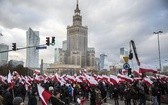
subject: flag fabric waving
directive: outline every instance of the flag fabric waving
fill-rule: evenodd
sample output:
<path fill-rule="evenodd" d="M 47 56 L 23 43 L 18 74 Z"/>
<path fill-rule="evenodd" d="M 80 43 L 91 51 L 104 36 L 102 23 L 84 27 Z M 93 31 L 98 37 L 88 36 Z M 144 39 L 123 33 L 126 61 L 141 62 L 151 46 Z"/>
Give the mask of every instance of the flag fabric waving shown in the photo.
<path fill-rule="evenodd" d="M 143 77 L 143 82 L 148 86 L 150 87 L 150 85 L 151 87 L 153 83 L 149 78 L 145 77 L 144 79 Z"/>
<path fill-rule="evenodd" d="M 140 68 L 139 69 L 139 73 L 143 73 L 148 72 L 157 73 L 157 68 L 153 66 L 145 64 L 141 64 Z"/>
<path fill-rule="evenodd" d="M 43 105 L 47 105 L 47 101 L 48 102 L 52 95 L 43 88 L 43 87 L 38 84 L 37 88 L 38 87 L 39 98 L 40 97 L 41 98 Z"/>

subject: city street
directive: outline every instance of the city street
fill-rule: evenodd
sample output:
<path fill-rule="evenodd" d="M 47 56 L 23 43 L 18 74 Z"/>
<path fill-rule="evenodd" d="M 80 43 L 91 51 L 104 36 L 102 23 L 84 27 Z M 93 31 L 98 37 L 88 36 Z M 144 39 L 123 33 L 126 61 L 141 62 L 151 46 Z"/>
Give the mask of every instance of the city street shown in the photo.
<path fill-rule="evenodd" d="M 115 105 L 114 100 L 112 100 L 108 99 L 107 102 L 108 103 L 104 103 L 101 105 Z M 119 105 L 125 105 L 123 100 L 121 100 L 123 101 L 119 100 Z M 84 105 L 90 105 L 90 101 L 85 101 Z M 152 105 L 151 101 L 147 101 L 146 104 L 147 105 Z M 25 104 L 26 105 L 28 105 L 28 100 L 27 102 L 28 99 L 26 97 Z M 41 100 L 40 102 L 39 100 L 37 105 L 41 105 Z M 70 105 L 77 105 L 74 103 L 70 103 Z M 161 103 L 161 105 L 166 105 L 168 104 Z"/>

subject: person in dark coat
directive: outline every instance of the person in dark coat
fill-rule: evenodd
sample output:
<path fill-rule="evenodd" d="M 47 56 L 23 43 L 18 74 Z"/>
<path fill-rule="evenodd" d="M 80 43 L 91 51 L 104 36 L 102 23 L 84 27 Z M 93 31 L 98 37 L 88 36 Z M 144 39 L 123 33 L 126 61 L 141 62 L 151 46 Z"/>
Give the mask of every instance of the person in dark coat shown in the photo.
<path fill-rule="evenodd" d="M 152 104 L 154 105 L 158 105 L 158 101 L 157 98 L 158 92 L 157 88 L 155 84 L 152 84 L 151 92 L 152 96 Z"/>
<path fill-rule="evenodd" d="M 65 102 L 60 99 L 61 94 L 60 93 L 56 93 L 56 96 L 53 95 L 50 99 L 51 104 L 54 105 L 65 105 Z"/>
<path fill-rule="evenodd" d="M 37 97 L 36 99 L 37 92 L 36 91 L 32 91 L 32 92 L 29 97 L 28 104 L 29 105 L 37 105 Z"/>
<path fill-rule="evenodd" d="M 146 96 L 145 91 L 143 86 L 141 85 L 139 89 L 139 97 L 140 101 L 139 105 L 146 105 Z"/>
<path fill-rule="evenodd" d="M 16 97 L 22 97 L 23 101 L 25 100 L 26 90 L 25 86 L 21 83 L 17 83 L 15 87 L 14 88 L 14 92 Z"/>
<path fill-rule="evenodd" d="M 129 85 L 125 90 L 124 92 L 125 94 L 124 93 L 125 101 L 125 105 L 131 105 L 131 90 Z"/>
<path fill-rule="evenodd" d="M 6 88 L 8 89 L 4 90 L 3 95 L 4 100 L 3 101 L 3 105 L 14 105 L 12 104 L 13 98 L 13 97 L 10 91 L 10 88 Z"/>
<path fill-rule="evenodd" d="M 119 105 L 118 99 L 119 95 L 118 97 L 119 91 L 117 88 L 118 87 L 114 87 L 113 93 L 113 97 L 115 102 L 115 105 Z"/>
<path fill-rule="evenodd" d="M 96 100 L 95 102 L 96 98 L 96 95 L 94 87 L 91 87 L 90 90 L 90 96 L 91 94 L 90 99 L 90 105 L 96 105 Z"/>
<path fill-rule="evenodd" d="M 107 94 L 107 88 L 105 83 L 103 82 L 102 81 L 99 85 L 99 88 L 101 92 L 102 99 L 104 102 L 105 104 L 107 101 L 107 96 L 106 98 Z"/>

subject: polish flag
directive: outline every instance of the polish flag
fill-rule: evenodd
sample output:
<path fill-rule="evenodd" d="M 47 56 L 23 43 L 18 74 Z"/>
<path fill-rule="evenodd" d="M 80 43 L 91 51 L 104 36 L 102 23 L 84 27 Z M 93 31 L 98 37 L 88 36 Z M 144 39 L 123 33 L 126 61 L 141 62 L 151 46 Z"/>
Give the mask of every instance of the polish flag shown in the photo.
<path fill-rule="evenodd" d="M 133 79 L 127 76 L 128 75 L 123 75 L 119 74 L 118 75 L 117 74 L 118 78 L 124 79 L 124 80 L 129 82 L 133 82 Z"/>
<path fill-rule="evenodd" d="M 81 99 L 77 98 L 77 100 L 78 104 L 83 105 L 85 104 L 83 103 L 87 100 L 84 99 Z"/>
<path fill-rule="evenodd" d="M 115 83 L 115 85 L 119 83 L 119 81 L 118 77 L 114 75 L 110 75 L 110 80 L 114 85 Z"/>
<path fill-rule="evenodd" d="M 95 79 L 94 77 L 87 75 L 85 75 L 86 77 L 87 82 L 92 86 L 94 86 L 98 85 L 98 83 Z"/>
<path fill-rule="evenodd" d="M 142 76 L 142 73 L 139 72 L 139 70 L 133 70 L 133 74 L 136 76 Z"/>
<path fill-rule="evenodd" d="M 47 105 L 47 103 L 51 97 L 52 95 L 48 92 L 41 86 L 39 84 L 37 85 L 39 96 L 40 97 L 42 101 L 42 105 Z"/>
<path fill-rule="evenodd" d="M 102 75 L 102 81 L 103 79 L 106 83 L 111 84 L 113 84 L 113 82 L 111 82 L 109 77 L 106 75 Z"/>
<path fill-rule="evenodd" d="M 148 78 L 143 78 L 143 82 L 148 86 L 152 86 L 153 82 L 154 81 L 152 81 Z"/>
<path fill-rule="evenodd" d="M 40 70 L 35 69 L 34 72 L 34 74 L 39 74 L 40 72 Z"/>
<path fill-rule="evenodd" d="M 73 77 L 75 76 L 66 75 L 66 79 L 67 77 L 68 79 L 69 80 L 73 83 L 77 82 L 75 81 L 77 80 Z"/>
<path fill-rule="evenodd" d="M 12 76 L 10 70 L 9 71 L 7 81 L 8 83 L 12 83 Z"/>
<path fill-rule="evenodd" d="M 66 82 L 64 79 L 65 78 L 60 77 L 56 72 L 55 77 L 55 81 L 59 82 L 61 85 L 61 86 L 67 83 Z"/>
<path fill-rule="evenodd" d="M 0 82 L 4 83 L 2 84 L 7 84 L 5 80 L 5 76 L 4 78 L 1 74 L 0 77 Z"/>
<path fill-rule="evenodd" d="M 153 66 L 144 64 L 141 64 L 140 69 L 139 67 L 139 72 L 142 73 L 148 72 L 157 73 L 157 68 Z"/>
<path fill-rule="evenodd" d="M 12 81 L 12 76 L 10 71 L 9 69 L 8 78 L 7 76 L 7 81 L 11 89 L 12 88 L 13 88 L 14 85 Z"/>

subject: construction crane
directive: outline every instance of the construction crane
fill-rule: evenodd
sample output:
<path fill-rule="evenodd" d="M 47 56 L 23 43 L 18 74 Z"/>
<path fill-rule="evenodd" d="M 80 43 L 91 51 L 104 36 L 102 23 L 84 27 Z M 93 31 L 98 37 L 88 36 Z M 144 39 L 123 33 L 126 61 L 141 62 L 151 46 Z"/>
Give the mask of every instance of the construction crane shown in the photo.
<path fill-rule="evenodd" d="M 134 53 L 138 66 L 140 66 L 140 62 L 138 56 L 136 49 L 136 48 L 135 44 L 133 40 L 131 40 L 130 43 L 130 48 L 129 55 L 129 59 L 132 60 L 133 59 L 133 55 L 132 48 L 134 52 Z M 131 46 L 132 46 L 132 47 L 131 48 Z"/>

